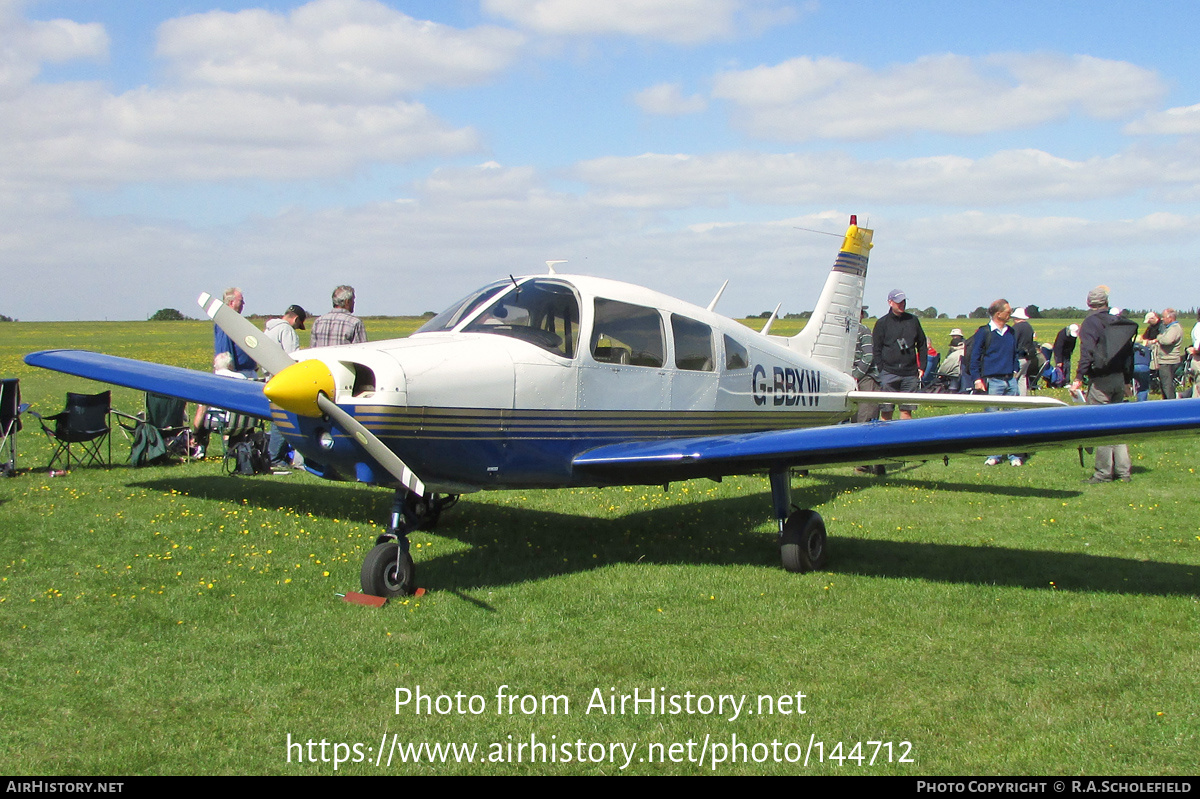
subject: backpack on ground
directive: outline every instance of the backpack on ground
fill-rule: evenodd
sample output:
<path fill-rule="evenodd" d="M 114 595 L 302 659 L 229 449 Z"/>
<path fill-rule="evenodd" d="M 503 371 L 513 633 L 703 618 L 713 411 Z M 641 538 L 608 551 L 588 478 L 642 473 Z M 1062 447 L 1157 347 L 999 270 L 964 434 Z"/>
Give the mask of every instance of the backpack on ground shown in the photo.
<path fill-rule="evenodd" d="M 231 436 L 226 448 L 225 469 L 230 474 L 247 475 L 265 474 L 271 472 L 267 435 L 262 430 L 254 429 Z"/>

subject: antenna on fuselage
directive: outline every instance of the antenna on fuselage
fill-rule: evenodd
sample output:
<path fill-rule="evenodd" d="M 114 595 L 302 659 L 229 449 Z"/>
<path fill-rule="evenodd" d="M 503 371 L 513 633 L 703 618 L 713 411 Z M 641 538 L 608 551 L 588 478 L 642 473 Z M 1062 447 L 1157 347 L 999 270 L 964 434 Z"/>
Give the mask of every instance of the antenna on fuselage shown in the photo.
<path fill-rule="evenodd" d="M 712 300 L 707 307 L 707 310 L 711 312 L 714 311 L 716 305 L 728 284 L 728 279 L 722 285 Z"/>
<path fill-rule="evenodd" d="M 567 263 L 567 260 L 563 259 L 558 260 L 549 260 L 545 261 L 547 267 L 549 275 L 556 275 L 555 265 L 560 264 Z"/>
<path fill-rule="evenodd" d="M 782 303 L 779 303 L 769 317 L 760 332 L 760 334 L 764 336 L 768 335 L 771 327 L 776 318 L 781 307 Z"/>

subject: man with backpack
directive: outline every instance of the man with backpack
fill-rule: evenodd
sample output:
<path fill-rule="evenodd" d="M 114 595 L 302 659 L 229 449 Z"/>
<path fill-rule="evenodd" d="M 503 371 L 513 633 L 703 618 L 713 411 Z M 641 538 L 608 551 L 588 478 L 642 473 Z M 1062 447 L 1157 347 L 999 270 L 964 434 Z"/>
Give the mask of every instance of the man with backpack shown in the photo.
<path fill-rule="evenodd" d="M 1122 402 L 1126 396 L 1132 395 L 1133 363 L 1133 339 L 1137 332 L 1137 323 L 1111 313 L 1109 307 L 1108 287 L 1101 285 L 1091 290 L 1086 299 L 1091 312 L 1080 325 L 1079 336 L 1080 354 L 1072 389 L 1080 392 L 1085 376 L 1090 383 L 1086 398 L 1087 404 L 1106 404 Z M 1129 482 L 1131 478 L 1131 460 L 1126 444 L 1095 447 L 1095 473 L 1086 482 L 1095 484 L 1116 481 Z"/>

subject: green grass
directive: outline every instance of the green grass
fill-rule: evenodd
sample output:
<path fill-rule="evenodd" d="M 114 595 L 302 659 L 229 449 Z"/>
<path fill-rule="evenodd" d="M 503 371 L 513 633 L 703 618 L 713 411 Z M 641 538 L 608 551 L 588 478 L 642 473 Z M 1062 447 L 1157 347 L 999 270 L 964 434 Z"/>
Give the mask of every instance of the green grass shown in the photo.
<path fill-rule="evenodd" d="M 413 535 L 419 580 L 431 592 L 375 610 L 342 602 L 334 593 L 358 589 L 358 568 L 389 508 L 389 492 L 309 477 L 226 478 L 215 461 L 151 468 L 79 469 L 52 479 L 41 468 L 50 452 L 31 418 L 20 436 L 20 477 L 0 482 L 0 694 L 6 725 L 0 771 L 11 774 L 328 774 L 334 764 L 288 762 L 287 741 L 361 742 L 364 754 L 393 732 L 402 741 L 492 744 L 527 741 L 639 744 L 627 774 L 709 774 L 712 762 L 639 762 L 649 744 L 758 743 L 843 743 L 909 740 L 914 763 L 724 763 L 722 774 L 1193 774 L 1199 741 L 1200 503 L 1195 488 L 1196 438 L 1133 446 L 1134 483 L 1087 487 L 1075 452 L 1042 453 L 1021 469 L 983 467 L 977 458 L 913 465 L 880 480 L 837 469 L 794 480 L 794 502 L 820 511 L 830 528 L 831 561 L 826 571 L 796 576 L 779 569 L 765 478 L 747 477 L 649 487 L 469 494 L 433 531 Z M 212 328 L 200 323 L 8 324 L 0 325 L 0 374 L 20 376 L 25 397 L 41 412 L 57 412 L 65 390 L 89 390 L 86 381 L 27 368 L 19 357 L 29 350 L 70 345 L 200 367 L 208 356 Z M 803 695 L 804 715 L 610 715 L 586 711 L 590 696 L 665 688 L 670 694 Z M 338 773 L 620 773 L 620 764 L 606 763 L 341 764 Z M 481 715 L 395 713 L 395 689 L 419 687 L 428 694 L 480 695 L 488 709 Z M 513 694 L 568 696 L 569 714 L 495 714 L 495 695 L 502 684 Z M 117 389 L 116 406 L 134 411 L 140 397 Z M 129 452 L 118 436 L 118 463 Z"/>

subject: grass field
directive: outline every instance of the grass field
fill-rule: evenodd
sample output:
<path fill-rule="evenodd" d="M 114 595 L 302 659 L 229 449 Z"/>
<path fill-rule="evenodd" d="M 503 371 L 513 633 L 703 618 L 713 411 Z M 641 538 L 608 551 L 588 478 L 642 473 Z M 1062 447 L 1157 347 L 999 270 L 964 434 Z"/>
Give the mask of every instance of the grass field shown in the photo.
<path fill-rule="evenodd" d="M 11 774 L 330 774 L 370 774 L 1111 774 L 1195 774 L 1200 750 L 1200 498 L 1196 492 L 1197 438 L 1133 446 L 1134 482 L 1089 487 L 1075 451 L 1041 453 L 1024 468 L 985 468 L 976 458 L 914 465 L 878 480 L 839 468 L 794 480 L 794 502 L 818 509 L 830 527 L 831 561 L 826 571 L 795 576 L 780 569 L 765 477 L 648 487 L 470 494 L 432 531 L 413 535 L 421 596 L 374 609 L 343 603 L 335 593 L 358 589 L 358 568 L 389 508 L 390 492 L 294 474 L 286 477 L 227 478 L 216 461 L 136 470 L 123 465 L 129 446 L 117 436 L 115 467 L 46 476 L 49 449 L 31 417 L 20 440 L 20 477 L 0 482 L 0 694 L 6 730 L 0 749 L 0 772 Z M 26 367 L 20 357 L 35 349 L 73 346 L 204 369 L 212 350 L 207 323 L 0 324 L 0 376 L 20 376 L 25 397 L 43 414 L 60 411 L 66 390 L 92 390 L 89 382 Z M 692 713 L 607 713 L 610 697 L 655 690 L 691 703 Z M 475 762 L 398 762 L 404 744 L 475 744 Z M 371 320 L 371 338 L 408 332 L 413 321 Z M 940 350 L 958 320 L 926 325 Z M 118 388 L 114 405 L 133 412 L 142 399 Z M 722 695 L 746 699 L 739 709 L 704 704 Z M 441 701 L 396 703 L 418 688 Z M 392 765 L 375 765 L 381 744 L 391 751 Z M 1041 322 L 1038 331 L 1050 337 L 1063 323 Z"/>

